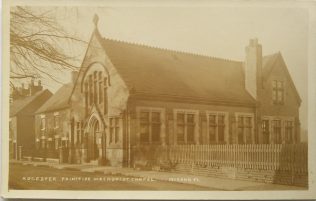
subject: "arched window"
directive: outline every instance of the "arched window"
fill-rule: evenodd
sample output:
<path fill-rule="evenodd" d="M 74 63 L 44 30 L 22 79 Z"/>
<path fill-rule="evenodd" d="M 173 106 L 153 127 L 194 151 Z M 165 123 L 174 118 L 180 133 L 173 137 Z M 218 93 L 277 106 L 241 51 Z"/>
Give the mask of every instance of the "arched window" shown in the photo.
<path fill-rule="evenodd" d="M 85 82 L 84 90 L 85 96 L 85 103 L 86 115 L 88 111 L 88 106 L 89 102 L 88 104 L 89 93 L 88 88 L 88 84 L 89 83 Z"/>
<path fill-rule="evenodd" d="M 104 81 L 104 90 L 103 88 L 104 92 L 103 94 L 104 96 L 104 114 L 107 114 L 108 110 L 108 104 L 107 89 L 107 79 L 105 76 Z"/>
<path fill-rule="evenodd" d="M 90 107 L 94 104 L 105 114 L 107 113 L 108 109 L 107 85 L 109 82 L 108 72 L 102 64 L 98 63 L 94 63 L 87 67 L 88 68 L 83 77 L 82 83 L 81 87 L 82 87 L 83 96 L 85 97 L 85 102 L 84 104 L 86 108 L 86 114 L 90 111 Z"/>
<path fill-rule="evenodd" d="M 93 76 L 93 87 L 94 99 L 94 103 L 97 104 L 98 99 L 97 95 L 98 97 L 97 84 L 97 71 L 94 71 Z"/>
<path fill-rule="evenodd" d="M 92 88 L 93 90 L 92 85 L 92 75 L 89 75 L 89 105 L 91 106 L 93 102 L 93 93 Z"/>
<path fill-rule="evenodd" d="M 102 72 L 99 72 L 98 80 L 99 82 L 99 88 L 98 86 L 99 92 L 98 96 L 99 98 L 99 103 L 100 105 L 103 101 L 103 97 L 104 99 L 103 94 L 103 83 Z"/>

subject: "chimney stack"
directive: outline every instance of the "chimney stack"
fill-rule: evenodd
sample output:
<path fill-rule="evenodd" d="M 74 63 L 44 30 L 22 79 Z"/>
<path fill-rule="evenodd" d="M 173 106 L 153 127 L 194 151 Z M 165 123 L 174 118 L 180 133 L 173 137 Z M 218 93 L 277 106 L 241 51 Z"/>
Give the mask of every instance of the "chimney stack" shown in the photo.
<path fill-rule="evenodd" d="M 244 65 L 245 73 L 245 86 L 247 90 L 253 97 L 253 98 L 257 100 L 258 98 L 260 88 L 262 88 L 262 48 L 261 44 L 258 43 L 258 39 L 250 39 L 249 45 L 246 48 L 246 56 Z"/>

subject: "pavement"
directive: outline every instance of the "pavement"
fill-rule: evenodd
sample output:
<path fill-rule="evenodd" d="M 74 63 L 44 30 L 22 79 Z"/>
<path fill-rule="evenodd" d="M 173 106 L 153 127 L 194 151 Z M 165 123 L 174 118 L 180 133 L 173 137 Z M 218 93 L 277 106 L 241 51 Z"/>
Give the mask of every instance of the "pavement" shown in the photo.
<path fill-rule="evenodd" d="M 91 164 L 61 164 L 54 162 L 45 162 L 23 161 L 12 161 L 12 163 L 19 163 L 23 165 L 31 165 L 41 167 L 50 167 L 58 169 L 75 170 L 85 172 L 94 172 L 103 173 L 106 175 L 117 175 L 137 177 L 143 178 L 147 178 L 152 180 L 167 181 L 172 182 L 183 183 L 207 187 L 214 189 L 231 191 L 252 190 L 305 190 L 308 188 L 294 186 L 275 184 L 262 183 L 251 181 L 238 180 L 221 178 L 210 177 L 185 174 L 174 172 L 170 172 L 137 170 L 132 168 L 120 167 L 99 166 Z"/>

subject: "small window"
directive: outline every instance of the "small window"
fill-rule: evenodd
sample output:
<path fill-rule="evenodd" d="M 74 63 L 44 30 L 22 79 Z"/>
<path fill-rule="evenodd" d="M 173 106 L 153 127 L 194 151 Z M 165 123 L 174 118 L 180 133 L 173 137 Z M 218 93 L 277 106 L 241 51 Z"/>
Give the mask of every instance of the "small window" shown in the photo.
<path fill-rule="evenodd" d="M 217 128 L 216 119 L 216 115 L 211 114 L 210 116 L 209 114 L 209 143 L 211 144 L 216 143 L 216 126 Z"/>
<path fill-rule="evenodd" d="M 54 127 L 55 129 L 59 128 L 59 117 L 60 116 L 56 115 L 54 117 Z"/>
<path fill-rule="evenodd" d="M 92 80 L 92 75 L 89 75 L 89 105 L 91 106 L 94 101 L 93 98 L 93 91 L 92 88 L 93 90 L 92 85 L 93 85 Z"/>
<path fill-rule="evenodd" d="M 118 117 L 113 117 L 115 118 L 110 118 L 110 137 L 109 135 L 110 139 L 110 143 L 115 143 L 119 142 L 119 138 L 120 126 L 120 121 Z"/>
<path fill-rule="evenodd" d="M 285 121 L 285 142 L 288 144 L 290 144 L 294 142 L 293 139 L 293 129 L 294 131 L 293 121 Z"/>
<path fill-rule="evenodd" d="M 162 115 L 162 114 L 160 110 L 156 110 L 151 108 L 147 108 L 139 110 L 138 115 L 139 122 L 140 128 L 140 135 L 139 137 L 140 143 L 145 143 L 143 144 L 150 143 L 155 143 L 157 144 L 161 142 L 161 129 L 162 121 L 161 123 Z"/>
<path fill-rule="evenodd" d="M 263 139 L 263 143 L 265 144 L 269 144 L 270 142 L 270 138 L 269 140 L 270 136 L 270 131 L 269 124 L 269 120 L 263 120 L 262 123 L 262 127 Z"/>
<path fill-rule="evenodd" d="M 224 143 L 225 135 L 225 116 L 221 114 L 219 115 L 218 116 L 218 139 L 219 143 Z"/>
<path fill-rule="evenodd" d="M 194 115 L 192 114 L 187 114 L 187 140 L 188 144 L 193 144 L 194 142 L 194 132 L 195 128 Z"/>
<path fill-rule="evenodd" d="M 76 125 L 76 144 L 80 144 L 78 143 L 82 140 L 80 139 L 81 137 L 81 122 L 77 122 Z"/>
<path fill-rule="evenodd" d="M 41 122 L 40 126 L 41 130 L 45 130 L 46 128 L 46 122 L 45 118 L 41 118 Z"/>
<path fill-rule="evenodd" d="M 98 86 L 99 93 L 99 97 L 98 95 L 99 99 L 99 103 L 100 105 L 103 101 L 104 96 L 103 95 L 103 90 L 104 92 L 103 85 L 102 74 L 100 71 L 99 76 L 99 88 Z"/>
<path fill-rule="evenodd" d="M 149 116 L 149 112 L 141 112 L 140 115 L 140 142 L 145 143 L 149 143 L 149 127 L 150 129 L 149 125 L 150 127 Z"/>
<path fill-rule="evenodd" d="M 109 138 L 110 136 L 109 142 L 112 143 L 114 138 L 113 134 L 114 136 L 114 128 L 113 123 L 114 125 L 113 120 L 114 122 L 113 118 L 110 118 L 110 133 Z"/>
<path fill-rule="evenodd" d="M 238 124 L 238 143 L 241 144 L 251 144 L 253 139 L 252 140 L 253 126 L 253 118 L 252 116 L 244 115 L 239 115 L 238 118 L 237 122 Z"/>
<path fill-rule="evenodd" d="M 281 130 L 281 120 L 273 120 L 272 123 L 273 129 L 274 139 L 274 143 L 276 144 L 280 144 L 282 143 Z"/>
<path fill-rule="evenodd" d="M 176 119 L 177 125 L 176 129 L 177 135 L 177 143 L 180 144 L 194 144 L 195 140 L 195 124 L 196 126 L 195 118 L 195 114 L 190 112 L 185 112 L 180 111 L 182 112 L 177 112 L 176 117 L 178 118 Z"/>
<path fill-rule="evenodd" d="M 160 113 L 158 112 L 152 112 L 152 116 L 151 129 L 152 142 L 159 142 L 160 140 L 161 126 L 160 117 Z"/>
<path fill-rule="evenodd" d="M 227 128 L 224 126 L 226 126 L 225 121 L 226 117 L 225 114 L 221 113 L 212 113 L 208 114 L 208 127 L 209 143 L 212 144 L 217 143 L 221 144 L 225 143 L 225 132 Z"/>
<path fill-rule="evenodd" d="M 103 99 L 104 105 L 103 103 L 104 107 L 104 114 L 107 114 L 108 108 L 108 104 L 107 89 L 107 78 L 102 79 L 104 80 L 103 83 L 104 88 L 103 89 Z"/>
<path fill-rule="evenodd" d="M 120 128 L 119 118 L 115 118 L 115 141 L 116 143 L 119 142 L 119 130 L 120 132 L 119 128 Z"/>
<path fill-rule="evenodd" d="M 183 144 L 185 141 L 185 114 L 183 113 L 178 113 L 177 116 L 177 141 L 179 144 Z"/>
<path fill-rule="evenodd" d="M 273 90 L 272 88 L 272 93 L 273 103 L 276 105 L 283 105 L 284 103 L 284 83 L 285 82 L 281 81 L 274 80 L 272 86 Z"/>

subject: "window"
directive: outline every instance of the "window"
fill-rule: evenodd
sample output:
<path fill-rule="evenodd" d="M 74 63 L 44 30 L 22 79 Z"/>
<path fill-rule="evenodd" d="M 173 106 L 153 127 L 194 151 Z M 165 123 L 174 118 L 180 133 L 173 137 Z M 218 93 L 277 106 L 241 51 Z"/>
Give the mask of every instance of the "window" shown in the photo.
<path fill-rule="evenodd" d="M 194 115 L 192 114 L 187 114 L 187 141 L 189 144 L 193 144 L 194 142 L 194 132 L 195 126 Z"/>
<path fill-rule="evenodd" d="M 11 119 L 10 118 L 9 125 L 9 135 L 10 137 L 9 138 L 11 142 L 14 138 L 14 132 Z"/>
<path fill-rule="evenodd" d="M 110 118 L 110 143 L 116 142 L 115 143 L 119 142 L 119 131 L 120 127 L 119 118 L 115 117 L 116 118 Z"/>
<path fill-rule="evenodd" d="M 177 116 L 177 142 L 180 143 L 180 144 L 185 142 L 185 114 L 183 113 L 178 113 Z"/>
<path fill-rule="evenodd" d="M 216 119 L 216 115 L 212 114 L 208 116 L 209 130 L 209 143 L 216 143 L 216 132 L 217 128 Z"/>
<path fill-rule="evenodd" d="M 251 144 L 252 142 L 252 135 L 253 121 L 252 123 L 253 118 L 252 116 L 246 115 L 239 115 L 237 120 L 238 128 L 238 134 L 237 132 L 238 138 L 238 143 L 241 144 Z"/>
<path fill-rule="evenodd" d="M 107 114 L 108 104 L 107 89 L 107 78 L 104 78 L 104 90 L 103 88 L 104 92 L 103 94 L 104 96 L 103 100 L 104 102 L 104 114 Z"/>
<path fill-rule="evenodd" d="M 138 114 L 140 129 L 140 135 L 139 137 L 140 143 L 160 143 L 161 141 L 161 131 L 162 120 L 161 122 L 162 117 L 162 113 L 161 109 L 145 108 L 142 108 L 138 109 Z"/>
<path fill-rule="evenodd" d="M 99 88 L 98 86 L 99 93 L 99 97 L 98 95 L 99 99 L 99 104 L 102 103 L 104 97 L 103 96 L 103 85 L 102 72 L 99 72 L 99 78 L 98 76 L 99 84 Z"/>
<path fill-rule="evenodd" d="M 92 75 L 89 75 L 89 105 L 91 106 L 93 102 L 93 98 L 92 83 Z"/>
<path fill-rule="evenodd" d="M 40 126 L 41 130 L 45 130 L 46 128 L 46 122 L 45 118 L 41 118 L 41 122 Z"/>
<path fill-rule="evenodd" d="M 89 93 L 88 84 L 89 83 L 85 82 L 85 103 L 86 113 L 88 113 L 88 105 L 89 99 L 88 101 L 89 97 Z"/>
<path fill-rule="evenodd" d="M 158 112 L 152 112 L 151 117 L 152 117 L 151 126 L 151 132 L 152 142 L 159 142 L 160 140 L 161 127 L 160 118 L 161 120 L 160 115 L 160 113 Z"/>
<path fill-rule="evenodd" d="M 263 144 L 269 144 L 270 142 L 270 138 L 269 140 L 270 136 L 270 131 L 269 124 L 269 120 L 263 120 L 262 122 L 262 126 L 263 140 Z"/>
<path fill-rule="evenodd" d="M 81 132 L 80 135 L 80 142 L 81 144 L 84 140 L 84 124 L 82 120 L 80 123 Z"/>
<path fill-rule="evenodd" d="M 293 143 L 292 135 L 293 133 L 293 121 L 285 121 L 285 142 L 289 144 L 292 143 Z"/>
<path fill-rule="evenodd" d="M 195 116 L 196 118 L 195 113 L 183 111 L 180 111 L 176 113 L 176 120 L 177 124 L 176 128 L 177 142 L 179 144 L 194 144 L 195 140 L 195 127 L 196 123 Z"/>
<path fill-rule="evenodd" d="M 46 148 L 45 144 L 46 146 L 45 139 L 41 139 L 41 149 L 45 149 Z"/>
<path fill-rule="evenodd" d="M 94 97 L 93 97 L 95 105 L 97 103 L 98 99 L 97 83 L 97 71 L 94 71 L 93 76 L 94 81 L 93 82 L 93 91 Z"/>
<path fill-rule="evenodd" d="M 274 143 L 276 144 L 280 144 L 282 143 L 281 130 L 281 120 L 273 120 L 272 123 L 273 129 L 274 139 Z"/>
<path fill-rule="evenodd" d="M 209 143 L 212 144 L 217 143 L 221 143 L 221 144 L 225 142 L 225 131 L 226 115 L 221 113 L 212 113 L 208 114 L 208 127 Z"/>
<path fill-rule="evenodd" d="M 274 80 L 273 83 L 273 95 L 272 93 L 273 99 L 273 103 L 277 105 L 283 105 L 284 103 L 284 83 L 285 82 L 281 81 Z"/>
<path fill-rule="evenodd" d="M 63 147 L 67 148 L 68 146 L 68 139 L 67 138 L 63 138 L 62 140 L 61 138 L 61 147 Z"/>
<path fill-rule="evenodd" d="M 81 122 L 77 122 L 76 125 L 76 144 L 79 144 L 80 140 L 81 132 Z"/>
<path fill-rule="evenodd" d="M 225 116 L 221 114 L 219 115 L 218 116 L 218 140 L 221 144 L 222 143 L 225 141 Z"/>
<path fill-rule="evenodd" d="M 145 143 L 149 143 L 149 127 L 150 123 L 149 118 L 149 112 L 141 112 L 140 115 L 140 142 Z"/>
<path fill-rule="evenodd" d="M 60 143 L 60 138 L 58 137 L 56 138 L 55 139 L 55 148 L 56 150 L 59 149 Z"/>
<path fill-rule="evenodd" d="M 55 129 L 59 128 L 59 115 L 54 115 L 54 127 Z"/>
<path fill-rule="evenodd" d="M 117 143 L 119 140 L 119 118 L 115 118 L 115 142 Z"/>

